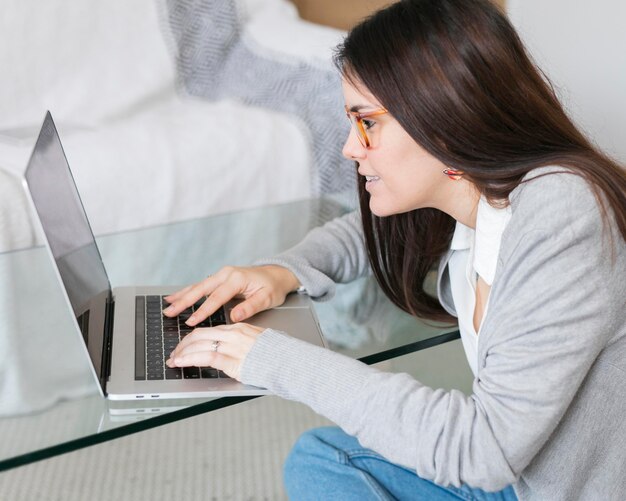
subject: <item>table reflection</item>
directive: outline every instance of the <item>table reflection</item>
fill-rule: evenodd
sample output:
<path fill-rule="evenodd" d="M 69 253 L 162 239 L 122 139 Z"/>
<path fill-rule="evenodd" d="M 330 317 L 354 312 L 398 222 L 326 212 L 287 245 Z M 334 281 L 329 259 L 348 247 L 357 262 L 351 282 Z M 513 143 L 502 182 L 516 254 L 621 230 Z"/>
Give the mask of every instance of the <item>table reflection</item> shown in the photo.
<path fill-rule="evenodd" d="M 0 254 L 0 354 L 0 469 L 14 466 L 100 441 L 136 431 L 236 403 L 243 399 L 186 399 L 145 402 L 111 402 L 101 397 L 70 307 L 65 302 L 53 267 L 45 248 L 39 247 Z M 113 287 L 128 285 L 184 285 L 198 280 L 227 264 L 246 265 L 261 257 L 271 256 L 299 242 L 310 229 L 348 211 L 346 204 L 331 200 L 311 200 L 117 234 L 98 238 L 98 245 Z M 429 340 L 454 329 L 424 323 L 400 311 L 383 294 L 373 277 L 369 275 L 350 284 L 337 285 L 337 294 L 331 300 L 315 304 L 322 331 L 332 349 L 356 358 L 367 357 L 423 340 Z"/>

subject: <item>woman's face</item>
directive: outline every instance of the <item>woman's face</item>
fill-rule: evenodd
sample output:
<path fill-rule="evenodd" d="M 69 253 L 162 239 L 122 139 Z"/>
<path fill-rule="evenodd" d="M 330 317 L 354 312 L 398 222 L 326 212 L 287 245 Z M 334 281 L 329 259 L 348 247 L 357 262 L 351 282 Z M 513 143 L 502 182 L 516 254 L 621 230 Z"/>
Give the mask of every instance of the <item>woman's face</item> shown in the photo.
<path fill-rule="evenodd" d="M 369 149 L 363 146 L 353 127 L 343 149 L 343 156 L 358 162 L 358 173 L 367 179 L 365 188 L 370 194 L 370 209 L 376 216 L 387 216 L 427 207 L 440 207 L 442 200 L 449 196 L 450 185 L 455 183 L 442 173 L 446 166 L 418 145 L 389 113 L 364 119 L 364 123 L 371 145 Z M 344 79 L 342 84 L 345 101 L 348 109 L 361 112 L 373 111 L 383 107 L 368 90 L 360 86 L 355 87 Z"/>

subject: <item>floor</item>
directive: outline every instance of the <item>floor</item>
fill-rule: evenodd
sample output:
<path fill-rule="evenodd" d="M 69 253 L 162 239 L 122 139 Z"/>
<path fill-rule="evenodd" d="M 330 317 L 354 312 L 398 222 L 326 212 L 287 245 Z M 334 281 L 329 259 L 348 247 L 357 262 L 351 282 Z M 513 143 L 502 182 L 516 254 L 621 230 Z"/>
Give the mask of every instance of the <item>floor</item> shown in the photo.
<path fill-rule="evenodd" d="M 313 427 L 332 424 L 303 405 L 273 397 L 262 397 L 239 405 L 164 426 L 5 472 L 0 474 L 0 500 L 22 501 L 41 500 L 51 501 L 160 500 L 199 498 L 205 500 L 261 501 L 287 499 L 282 486 L 281 465 L 293 443 L 302 432 Z M 459 340 L 380 364 L 381 369 L 397 372 L 407 372 L 430 386 L 444 388 L 457 388 L 467 393 L 471 392 L 472 377 Z"/>

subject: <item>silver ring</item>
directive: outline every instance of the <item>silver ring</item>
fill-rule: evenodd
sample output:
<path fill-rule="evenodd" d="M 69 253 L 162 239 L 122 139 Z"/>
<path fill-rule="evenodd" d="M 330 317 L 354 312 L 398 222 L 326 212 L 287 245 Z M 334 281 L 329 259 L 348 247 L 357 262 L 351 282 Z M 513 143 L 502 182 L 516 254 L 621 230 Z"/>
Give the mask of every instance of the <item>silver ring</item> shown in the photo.
<path fill-rule="evenodd" d="M 212 351 L 217 353 L 220 342 L 220 341 L 213 341 L 212 346 Z"/>

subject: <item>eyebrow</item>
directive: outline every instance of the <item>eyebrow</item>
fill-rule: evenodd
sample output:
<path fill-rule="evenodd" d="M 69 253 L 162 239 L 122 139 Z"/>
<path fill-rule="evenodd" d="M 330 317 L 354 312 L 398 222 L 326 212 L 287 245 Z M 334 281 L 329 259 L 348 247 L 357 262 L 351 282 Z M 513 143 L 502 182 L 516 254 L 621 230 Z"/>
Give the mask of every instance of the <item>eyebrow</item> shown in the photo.
<path fill-rule="evenodd" d="M 348 109 L 352 112 L 359 112 L 364 109 L 373 109 L 377 107 L 373 105 L 355 105 L 351 107 Z"/>

